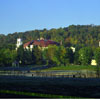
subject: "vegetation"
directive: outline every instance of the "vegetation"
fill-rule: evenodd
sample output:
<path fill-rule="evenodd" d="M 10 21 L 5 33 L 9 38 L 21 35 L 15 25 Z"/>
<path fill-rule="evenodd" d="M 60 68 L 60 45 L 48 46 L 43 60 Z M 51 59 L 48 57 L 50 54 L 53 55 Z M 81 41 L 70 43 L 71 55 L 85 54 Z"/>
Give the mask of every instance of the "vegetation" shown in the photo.
<path fill-rule="evenodd" d="M 1 49 L 0 52 L 0 66 L 7 66 L 12 65 L 12 62 L 14 62 L 16 58 L 17 54 L 15 53 L 18 53 L 14 50 L 6 49 Z"/>
<path fill-rule="evenodd" d="M 67 66 L 59 66 L 53 67 L 46 69 L 42 70 L 45 71 L 52 71 L 63 70 L 67 70 L 70 71 L 68 70 L 72 71 L 70 70 L 75 71 L 83 70 L 92 71 L 96 71 L 96 66 L 86 65 L 88 66 L 84 65 L 86 66 L 82 65 L 69 65 Z"/>
<path fill-rule="evenodd" d="M 1 55 L 0 60 L 0 65 L 3 66 L 12 66 L 12 63 L 16 63 L 16 62 L 23 66 L 26 65 L 42 65 L 46 64 L 44 65 L 59 66 L 67 66 L 71 64 L 82 65 L 90 65 L 91 61 L 91 60 L 95 58 L 96 59 L 98 64 L 99 64 L 99 61 L 98 60 L 100 55 L 97 53 L 99 53 L 99 49 L 94 50 L 94 53 L 93 50 L 91 47 L 85 47 L 81 48 L 75 52 L 71 51 L 73 50 L 68 47 L 60 46 L 53 45 L 55 46 L 49 46 L 48 49 L 43 50 L 43 51 L 38 48 L 39 47 L 34 47 L 32 51 L 28 50 L 23 48 L 23 46 L 19 47 L 17 51 L 15 50 L 5 49 L 1 49 L 0 52 Z"/>
<path fill-rule="evenodd" d="M 26 96 L 30 97 L 30 95 L 32 99 L 32 97 L 35 98 L 42 98 L 40 97 L 45 98 L 71 98 L 69 99 L 74 98 L 83 98 L 81 97 L 66 96 L 60 95 L 55 95 L 51 94 L 53 95 L 49 94 L 35 93 L 26 92 L 14 91 L 4 90 L 0 90 L 0 93 L 12 94 L 12 95 L 13 99 L 15 97 L 13 95 L 16 94 L 18 98 L 21 94 L 22 97 Z"/>
<path fill-rule="evenodd" d="M 91 79 L 93 78 L 88 79 L 72 78 L 47 78 L 41 77 L 43 78 L 35 77 L 27 77 L 11 76 L 0 76 L 0 88 L 1 92 L 8 90 L 8 92 L 13 94 L 12 92 L 19 94 L 20 93 L 25 93 L 31 95 L 33 92 L 33 96 L 34 95 L 41 97 L 40 95 L 43 94 L 45 95 L 41 95 L 45 98 L 45 97 L 49 98 L 49 97 L 46 96 L 50 96 L 50 97 L 51 98 L 52 98 L 51 96 L 53 96 L 55 95 L 55 98 L 65 97 L 65 98 L 69 97 L 67 98 L 75 98 L 73 97 L 78 98 L 100 98 L 100 93 L 99 95 L 100 87 L 99 89 L 100 85 L 100 79 Z"/>
<path fill-rule="evenodd" d="M 71 26 L 64 28 L 54 29 L 46 30 L 48 29 L 30 31 L 24 32 L 15 33 L 6 35 L 0 35 L 0 66 L 12 66 L 13 63 L 17 63 L 20 65 L 38 65 L 43 64 L 55 66 L 64 66 L 72 64 L 81 65 L 90 65 L 92 59 L 95 59 L 97 62 L 98 66 L 100 66 L 100 62 L 99 60 L 100 56 L 99 51 L 100 53 L 100 47 L 98 47 L 100 36 L 100 26 L 90 25 L 71 25 Z M 15 49 L 16 45 L 16 40 L 18 37 L 22 38 L 23 42 L 24 43 L 31 40 L 37 39 L 41 37 L 44 37 L 42 38 L 53 40 L 60 43 L 60 46 L 49 46 L 47 50 L 46 48 L 44 51 L 41 51 L 38 47 L 34 47 L 32 51 L 30 51 L 25 49 L 24 50 L 22 45 L 17 51 Z M 75 47 L 75 52 L 72 51 L 71 46 Z"/>
<path fill-rule="evenodd" d="M 87 47 L 83 47 L 85 48 L 81 48 L 79 51 L 79 60 L 82 65 L 86 65 L 91 64 L 91 61 L 93 57 L 93 53 L 91 48 Z"/>
<path fill-rule="evenodd" d="M 96 47 L 98 46 L 98 42 L 100 39 L 100 26 L 92 25 L 70 25 L 69 27 L 54 29 L 46 30 L 48 29 L 38 30 L 29 31 L 23 32 L 16 33 L 18 32 L 16 32 L 12 34 L 5 35 L 1 34 L 0 37 L 0 47 L 3 48 L 7 48 L 14 49 L 16 43 L 16 39 L 20 37 L 21 38 L 22 38 L 24 43 L 31 40 L 35 40 L 41 37 L 44 37 L 42 38 L 53 40 L 57 42 L 62 43 L 62 45 L 67 46 L 65 47 L 76 46 L 74 47 L 80 46 L 78 47 L 87 46 Z"/>
<path fill-rule="evenodd" d="M 4 66 L 8 67 L 9 66 L 25 66 L 27 67 L 33 65 L 31 66 L 40 65 L 47 65 L 48 67 L 52 66 L 52 68 L 45 69 L 48 70 L 88 70 L 92 71 L 97 70 L 97 73 L 99 77 L 100 75 L 100 47 L 98 47 L 100 38 L 100 26 L 90 25 L 71 25 L 71 26 L 63 28 L 54 29 L 46 30 L 48 29 L 30 31 L 24 32 L 15 33 L 6 35 L 0 34 L 0 65 L 1 69 L 5 67 Z M 5 76 L 6 77 L 0 76 L 0 90 L 6 91 L 7 90 L 12 92 L 17 93 L 16 90 L 19 93 L 23 93 L 23 90 L 26 93 L 30 92 L 35 94 L 39 93 L 45 96 L 44 94 L 59 95 L 59 93 L 63 99 L 64 96 L 81 97 L 90 97 L 88 98 L 96 97 L 100 97 L 99 93 L 100 89 L 100 81 L 95 79 L 79 79 L 73 78 L 73 80 L 66 78 L 47 78 L 41 77 L 43 78 L 31 77 L 16 77 L 18 76 L 13 77 Z M 36 46 L 34 47 L 32 51 L 23 48 L 23 45 L 18 48 L 18 50 L 15 50 L 16 46 L 16 39 L 20 37 L 21 39 L 22 37 L 23 43 L 25 43 L 31 40 L 35 40 L 41 37 L 45 39 L 49 39 L 60 43 L 60 46 L 49 46 L 48 49 L 42 50 L 41 50 Z M 91 60 L 95 59 L 97 63 L 97 67 L 93 66 L 90 66 Z M 71 48 L 71 47 L 75 47 L 75 53 Z"/>

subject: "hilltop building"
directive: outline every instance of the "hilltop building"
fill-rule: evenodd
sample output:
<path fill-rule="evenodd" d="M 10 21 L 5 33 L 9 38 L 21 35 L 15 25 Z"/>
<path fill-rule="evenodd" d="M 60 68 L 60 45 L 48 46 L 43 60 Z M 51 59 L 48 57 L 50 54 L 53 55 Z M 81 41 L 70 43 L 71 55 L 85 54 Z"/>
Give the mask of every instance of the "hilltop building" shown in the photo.
<path fill-rule="evenodd" d="M 26 49 L 30 49 L 32 52 L 32 50 L 34 46 L 38 46 L 38 48 L 40 48 L 42 50 L 47 49 L 49 45 L 58 45 L 56 46 L 61 45 L 62 45 L 62 41 L 59 43 L 56 42 L 51 40 L 47 40 L 41 37 L 41 38 L 36 40 L 32 40 L 24 44 L 23 43 L 21 38 L 19 38 L 17 39 L 16 50 L 23 44 L 23 48 Z M 71 47 L 72 51 L 75 52 L 75 48 L 73 47 Z"/>
<path fill-rule="evenodd" d="M 47 49 L 49 45 L 60 45 L 60 44 L 54 41 L 50 40 L 46 40 L 43 38 L 38 39 L 36 40 L 32 40 L 24 44 L 23 43 L 21 38 L 19 38 L 17 39 L 16 50 L 23 44 L 23 48 L 26 49 L 30 49 L 32 52 L 33 47 L 36 46 L 42 50 Z"/>
<path fill-rule="evenodd" d="M 50 40 L 46 40 L 42 38 L 39 39 L 30 41 L 24 44 L 24 48 L 27 49 L 28 49 L 32 50 L 34 46 L 38 46 L 38 48 L 40 48 L 42 50 L 47 49 L 49 45 L 60 45 L 60 44 L 54 41 Z"/>

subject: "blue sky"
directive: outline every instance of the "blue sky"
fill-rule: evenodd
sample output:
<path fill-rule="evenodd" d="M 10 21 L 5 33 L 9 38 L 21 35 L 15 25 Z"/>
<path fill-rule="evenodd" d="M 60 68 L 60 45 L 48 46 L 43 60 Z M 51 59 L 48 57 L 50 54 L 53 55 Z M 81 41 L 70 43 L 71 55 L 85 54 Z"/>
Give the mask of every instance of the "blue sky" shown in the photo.
<path fill-rule="evenodd" d="M 22 32 L 37 29 L 42 29 L 46 28 L 49 29 L 53 28 L 66 27 L 73 24 L 78 25 L 76 24 L 84 25 L 91 24 L 100 25 L 100 0 L 0 0 L 0 34 L 6 34 L 16 32 Z"/>

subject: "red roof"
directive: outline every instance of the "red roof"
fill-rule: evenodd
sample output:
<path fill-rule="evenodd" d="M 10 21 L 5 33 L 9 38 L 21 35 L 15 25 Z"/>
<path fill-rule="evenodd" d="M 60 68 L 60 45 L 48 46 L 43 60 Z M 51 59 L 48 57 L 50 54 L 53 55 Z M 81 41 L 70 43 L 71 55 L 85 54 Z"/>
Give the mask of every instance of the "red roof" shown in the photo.
<path fill-rule="evenodd" d="M 54 44 L 58 45 L 58 43 L 50 40 L 33 40 L 35 41 L 30 41 L 24 44 L 24 49 L 26 46 L 33 45 L 37 45 L 41 47 L 48 47 L 48 45 L 54 45 Z"/>
<path fill-rule="evenodd" d="M 32 41 L 30 41 L 24 44 L 24 49 L 25 47 L 30 45 Z"/>

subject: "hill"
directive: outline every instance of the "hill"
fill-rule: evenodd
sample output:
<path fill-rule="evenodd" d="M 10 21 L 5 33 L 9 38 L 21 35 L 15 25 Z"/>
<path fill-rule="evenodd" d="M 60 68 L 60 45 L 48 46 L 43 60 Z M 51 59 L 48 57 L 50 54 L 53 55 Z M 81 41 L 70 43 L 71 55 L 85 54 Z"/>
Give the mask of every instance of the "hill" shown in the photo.
<path fill-rule="evenodd" d="M 70 25 L 70 26 L 63 28 L 54 29 L 46 30 L 48 29 L 39 30 L 35 30 L 23 32 L 18 32 L 18 33 L 16 32 L 12 34 L 4 35 L 5 34 L 0 34 L 0 48 L 15 48 L 16 40 L 16 39 L 20 37 L 20 39 L 21 37 L 24 43 L 31 40 L 37 39 L 41 37 L 46 38 L 44 39 L 49 39 L 60 43 L 61 41 L 63 45 L 66 46 L 76 46 L 74 47 L 78 46 L 82 47 L 83 46 L 88 46 L 97 47 L 98 45 L 98 43 L 100 39 L 100 26 L 92 25 Z"/>

